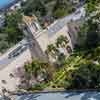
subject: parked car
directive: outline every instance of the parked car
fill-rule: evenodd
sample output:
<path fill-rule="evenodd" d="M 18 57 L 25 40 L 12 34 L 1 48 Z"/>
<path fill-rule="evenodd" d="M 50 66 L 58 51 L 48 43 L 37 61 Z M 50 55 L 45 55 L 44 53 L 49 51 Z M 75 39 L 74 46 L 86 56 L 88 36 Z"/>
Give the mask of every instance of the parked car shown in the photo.
<path fill-rule="evenodd" d="M 17 47 L 16 49 L 11 52 L 8 56 L 9 59 L 14 58 L 18 56 L 27 49 L 27 46 L 22 45 L 22 46 Z"/>

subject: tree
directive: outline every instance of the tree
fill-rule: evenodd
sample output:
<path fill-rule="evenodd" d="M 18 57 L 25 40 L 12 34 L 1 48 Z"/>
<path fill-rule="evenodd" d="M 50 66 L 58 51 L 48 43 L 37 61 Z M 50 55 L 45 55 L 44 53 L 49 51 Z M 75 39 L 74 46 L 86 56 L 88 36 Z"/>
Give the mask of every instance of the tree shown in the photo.
<path fill-rule="evenodd" d="M 37 13 L 40 13 L 41 17 L 42 16 L 46 15 L 46 10 L 45 6 L 41 0 L 30 0 L 26 1 L 26 2 L 23 7 L 23 10 L 26 15 L 30 15 L 35 14 L 37 17 Z M 31 5 L 33 6 L 30 6 Z"/>
<path fill-rule="evenodd" d="M 49 44 L 51 45 L 48 45 L 47 50 L 49 52 L 54 52 L 56 48 L 53 44 Z"/>
<path fill-rule="evenodd" d="M 53 16 L 56 18 L 60 18 L 65 16 L 71 13 L 75 10 L 74 7 L 70 2 L 71 1 L 65 0 L 56 0 L 56 1 L 53 11 Z"/>
<path fill-rule="evenodd" d="M 86 0 L 86 8 L 87 14 L 89 14 L 96 10 L 96 6 L 97 2 L 98 1 L 100 0 Z"/>
<path fill-rule="evenodd" d="M 35 78 L 38 78 L 36 77 L 42 73 L 43 74 L 43 78 L 46 80 L 48 80 L 52 78 L 53 73 L 53 69 L 51 65 L 47 62 L 37 61 L 39 60 L 33 60 L 32 63 L 29 64 L 29 63 L 24 66 L 25 70 L 30 76 L 31 78 L 34 74 Z"/>
<path fill-rule="evenodd" d="M 0 41 L 0 52 L 4 53 L 5 51 L 5 50 L 9 48 L 9 43 L 5 41 Z"/>
<path fill-rule="evenodd" d="M 61 18 L 67 15 L 68 15 L 68 11 L 67 13 L 66 10 L 59 8 L 56 10 L 55 11 L 53 15 L 55 18 Z"/>
<path fill-rule="evenodd" d="M 50 44 L 49 46 L 48 44 L 47 51 L 48 55 L 49 55 L 56 59 L 57 55 L 58 57 L 59 52 L 57 48 L 52 44 Z"/>
<path fill-rule="evenodd" d="M 18 27 L 18 23 L 21 23 L 22 21 L 22 13 L 21 15 L 20 11 L 15 11 L 17 12 L 14 12 L 10 14 L 6 14 L 5 21 L 5 23 L 6 21 L 5 26 L 11 27 L 10 26 L 14 27 Z"/>
<path fill-rule="evenodd" d="M 61 36 L 57 38 L 56 46 L 59 47 L 67 47 L 68 40 L 66 36 L 61 35 Z"/>
<path fill-rule="evenodd" d="M 86 7 L 87 16 L 90 16 L 90 18 L 94 21 L 95 21 L 99 22 L 100 25 L 100 10 L 99 4 L 100 6 L 100 1 L 98 0 L 87 0 L 86 4 L 87 2 Z M 91 16 L 92 15 L 92 18 Z"/>
<path fill-rule="evenodd" d="M 83 28 L 82 28 L 80 33 L 82 33 L 80 38 L 80 35 L 79 38 L 82 42 L 81 43 L 81 48 L 83 44 L 83 48 L 88 49 L 96 47 L 100 44 L 99 39 L 100 41 L 100 8 L 98 6 L 100 3 L 100 1 L 98 0 L 87 0 L 86 5 L 86 10 L 87 14 L 86 19 L 88 16 L 88 20 L 86 20 L 84 26 L 83 24 Z"/>
<path fill-rule="evenodd" d="M 93 22 L 92 20 L 88 20 L 88 22 L 87 22 L 89 26 L 88 27 L 86 38 L 86 45 L 85 43 L 86 47 L 90 48 L 95 47 L 99 45 L 100 35 L 100 33 L 98 29 L 98 24 Z"/>
<path fill-rule="evenodd" d="M 6 45 L 4 45 L 4 48 L 2 45 L 1 52 L 3 50 L 4 51 L 9 47 L 10 47 L 15 44 L 22 39 L 24 35 L 23 36 L 23 32 L 19 29 L 19 23 L 23 22 L 22 21 L 22 16 L 20 12 L 19 11 L 15 11 L 17 12 L 14 12 L 10 14 L 6 14 L 5 19 L 5 24 L 3 28 L 1 29 L 0 34 L 1 36 L 2 34 L 2 39 L 0 41 L 4 41 L 5 44 L 8 44 L 8 46 Z"/>
<path fill-rule="evenodd" d="M 96 88 L 100 87 L 100 83 L 99 85 L 100 79 L 100 64 L 94 64 L 93 61 L 87 60 L 85 58 L 81 58 L 78 62 L 74 62 L 75 59 L 76 61 L 76 57 L 74 57 L 72 61 L 73 63 L 72 65 L 70 61 L 68 65 L 67 63 L 68 67 L 67 69 L 66 67 L 66 74 L 64 75 L 65 79 L 63 80 L 64 84 L 63 84 L 66 89 L 83 89 Z"/>

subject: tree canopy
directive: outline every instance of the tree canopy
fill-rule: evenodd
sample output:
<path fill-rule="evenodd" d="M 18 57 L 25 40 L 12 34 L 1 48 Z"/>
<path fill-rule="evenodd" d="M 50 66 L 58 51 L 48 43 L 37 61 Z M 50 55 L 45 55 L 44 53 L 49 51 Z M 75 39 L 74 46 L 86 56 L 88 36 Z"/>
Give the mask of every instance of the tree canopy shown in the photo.
<path fill-rule="evenodd" d="M 0 35 L 2 35 L 2 39 L 1 37 L 0 42 L 4 43 L 2 44 L 6 44 L 7 45 L 2 45 L 0 49 L 0 52 L 2 52 L 6 50 L 8 48 L 15 44 L 23 38 L 23 33 L 19 28 L 18 24 L 21 23 L 22 18 L 22 14 L 21 16 L 20 12 L 15 12 L 9 15 L 8 13 L 5 17 L 5 23 L 4 27 L 0 30 Z"/>

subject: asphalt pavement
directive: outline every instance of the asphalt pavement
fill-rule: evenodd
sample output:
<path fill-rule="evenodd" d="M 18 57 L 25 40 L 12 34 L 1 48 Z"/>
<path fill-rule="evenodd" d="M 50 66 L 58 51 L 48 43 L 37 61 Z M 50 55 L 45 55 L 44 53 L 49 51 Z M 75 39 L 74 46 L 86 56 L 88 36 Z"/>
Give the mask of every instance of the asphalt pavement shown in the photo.
<path fill-rule="evenodd" d="M 16 100 L 100 100 L 100 92 L 93 91 L 95 92 L 91 91 L 89 92 L 61 92 L 51 93 L 47 93 L 33 94 L 28 94 L 18 95 L 16 96 Z"/>

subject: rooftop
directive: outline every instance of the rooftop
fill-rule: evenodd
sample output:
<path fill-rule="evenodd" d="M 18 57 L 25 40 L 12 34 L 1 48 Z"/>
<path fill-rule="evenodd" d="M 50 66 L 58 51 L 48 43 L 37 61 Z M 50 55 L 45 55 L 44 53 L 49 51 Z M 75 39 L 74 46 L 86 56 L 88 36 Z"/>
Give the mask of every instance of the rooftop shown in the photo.
<path fill-rule="evenodd" d="M 29 24 L 36 20 L 37 20 L 36 16 L 23 16 L 23 20 L 24 22 Z"/>

